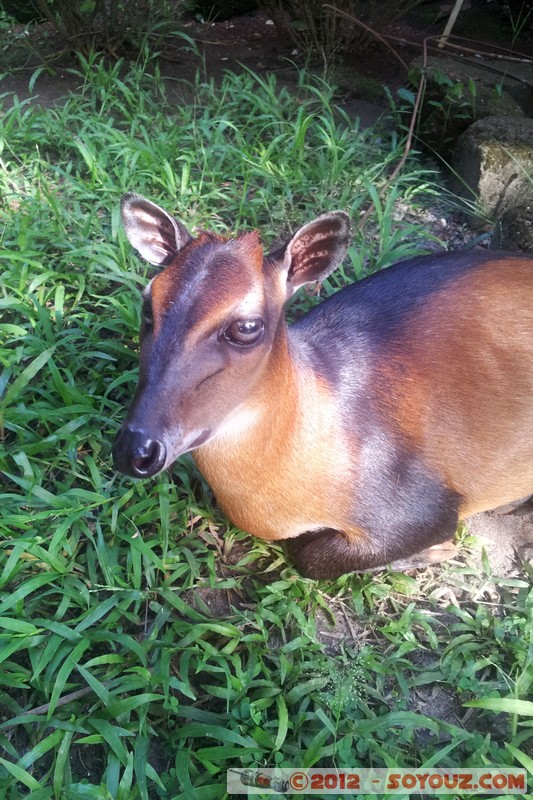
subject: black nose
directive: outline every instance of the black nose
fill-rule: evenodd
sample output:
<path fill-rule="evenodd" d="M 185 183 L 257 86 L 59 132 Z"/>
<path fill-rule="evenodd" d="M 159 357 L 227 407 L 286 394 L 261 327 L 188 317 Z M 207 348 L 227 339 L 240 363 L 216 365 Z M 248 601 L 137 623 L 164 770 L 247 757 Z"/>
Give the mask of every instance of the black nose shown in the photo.
<path fill-rule="evenodd" d="M 125 426 L 119 431 L 113 446 L 113 457 L 115 469 L 125 474 L 133 477 L 142 478 L 153 476 L 163 468 L 166 460 L 166 448 L 163 442 L 153 439 L 145 432 L 141 430 L 133 430 Z"/>

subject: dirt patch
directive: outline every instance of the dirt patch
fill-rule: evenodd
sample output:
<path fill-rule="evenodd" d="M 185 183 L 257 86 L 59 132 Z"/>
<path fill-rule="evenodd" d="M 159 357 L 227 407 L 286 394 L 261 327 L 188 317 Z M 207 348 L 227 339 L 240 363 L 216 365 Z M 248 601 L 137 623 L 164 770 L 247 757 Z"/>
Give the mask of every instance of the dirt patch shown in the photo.
<path fill-rule="evenodd" d="M 506 514 L 495 512 L 489 512 L 475 515 L 467 520 L 467 528 L 470 535 L 476 537 L 480 546 L 485 548 L 489 557 L 491 568 L 497 576 L 509 576 L 517 573 L 521 559 L 528 560 L 533 559 L 533 500 L 529 502 L 510 513 Z"/>
<path fill-rule="evenodd" d="M 179 26 L 196 44 L 196 52 L 186 46 L 180 37 L 167 37 L 161 42 L 156 42 L 161 72 L 166 80 L 168 95 L 172 102 L 180 103 L 192 101 L 192 85 L 198 73 L 206 79 L 220 81 L 225 72 L 241 73 L 249 69 L 258 74 L 275 74 L 278 88 L 297 91 L 302 56 L 289 41 L 281 39 L 271 19 L 262 11 L 218 22 L 186 21 Z M 56 59 L 56 55 L 61 51 L 61 43 L 48 23 L 35 26 L 27 32 L 23 25 L 13 28 L 13 47 L 0 53 L 0 72 L 4 70 L 0 83 L 2 94 L 15 94 L 21 101 L 31 98 L 32 102 L 48 107 L 60 102 L 81 85 L 81 76 L 76 74 L 77 64 L 73 57 L 62 56 Z M 364 128 L 370 126 L 389 108 L 380 83 L 361 78 L 358 91 L 354 90 L 351 68 L 332 68 L 330 72 L 340 88 L 339 98 L 349 113 L 359 117 Z M 30 80 L 38 68 L 42 70 L 30 91 Z M 323 72 L 323 65 L 315 65 L 315 71 Z M 387 61 L 382 68 L 387 71 Z M 50 66 L 43 69 L 45 62 Z"/>
<path fill-rule="evenodd" d="M 180 19 L 176 27 L 195 41 L 197 53 L 187 50 L 179 36 L 157 38 L 151 43 L 161 55 L 162 71 L 176 91 L 176 82 L 193 80 L 198 70 L 217 80 L 227 70 L 238 72 L 248 69 L 258 73 L 274 73 L 280 86 L 294 87 L 298 79 L 298 67 L 305 64 L 307 57 L 288 38 L 283 38 L 268 15 L 260 10 L 225 20 Z M 450 10 L 438 0 L 425 3 L 400 20 L 379 29 L 388 43 L 370 38 L 363 47 L 354 47 L 352 51 L 317 59 L 310 68 L 337 84 L 346 110 L 361 118 L 362 125 L 370 125 L 390 107 L 382 86 L 387 86 L 393 93 L 408 82 L 408 68 L 414 58 L 421 55 L 426 40 L 430 51 L 439 52 L 436 40 L 443 32 Z M 35 69 L 45 66 L 30 96 L 44 105 L 56 102 L 78 86 L 79 78 L 68 71 L 76 65 L 75 59 L 62 55 L 63 44 L 49 22 L 29 26 L 15 25 L 0 45 L 0 73 L 4 72 L 0 86 L 4 92 L 15 92 L 21 98 L 29 97 L 28 82 Z M 502 52 L 506 49 L 518 55 L 533 52 L 533 25 L 530 20 L 518 27 L 499 5 L 472 8 L 466 3 L 454 27 L 454 43 L 469 48 Z M 177 16 L 181 13 L 177 2 Z"/>

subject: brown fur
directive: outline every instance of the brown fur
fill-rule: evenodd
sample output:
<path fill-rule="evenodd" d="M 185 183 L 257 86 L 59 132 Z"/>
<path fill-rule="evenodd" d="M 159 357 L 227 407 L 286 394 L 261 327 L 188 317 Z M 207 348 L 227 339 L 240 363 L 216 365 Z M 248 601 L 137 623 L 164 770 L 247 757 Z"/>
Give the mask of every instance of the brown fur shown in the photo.
<path fill-rule="evenodd" d="M 245 408 L 257 414 L 257 422 L 252 421 L 239 436 L 219 436 L 193 453 L 197 464 L 211 486 L 224 513 L 238 526 L 268 540 L 291 538 L 314 528 L 342 528 L 348 535 L 358 537 L 362 531 L 346 525 L 352 501 L 353 457 L 346 446 L 341 421 L 332 391 L 313 372 L 296 370 L 289 356 L 285 336 L 277 342 L 276 349 L 259 387 L 245 403 Z M 279 397 L 284 399 L 280 409 Z"/>
<path fill-rule="evenodd" d="M 393 414 L 395 423 L 421 453 L 429 466 L 445 478 L 447 486 L 463 497 L 459 512 L 462 518 L 530 494 L 533 480 L 533 373 L 528 366 L 533 345 L 533 300 L 532 263 L 522 260 L 513 261 L 514 271 L 508 270 L 511 259 L 506 258 L 507 270 L 498 260 L 458 279 L 442 294 L 436 293 L 406 326 L 407 334 L 394 349 L 402 354 L 382 367 L 382 404 L 387 406 L 391 385 L 397 406 Z M 526 321 L 523 313 L 516 319 L 516 297 L 530 313 Z M 497 359 L 491 360 L 492 345 L 495 339 L 503 343 Z M 482 310 L 476 309 L 471 299 L 476 296 L 482 296 Z M 435 369 L 439 364 L 442 380 L 435 386 Z M 454 311 L 450 314 L 450 295 Z M 437 329 L 438 336 L 430 336 Z"/>

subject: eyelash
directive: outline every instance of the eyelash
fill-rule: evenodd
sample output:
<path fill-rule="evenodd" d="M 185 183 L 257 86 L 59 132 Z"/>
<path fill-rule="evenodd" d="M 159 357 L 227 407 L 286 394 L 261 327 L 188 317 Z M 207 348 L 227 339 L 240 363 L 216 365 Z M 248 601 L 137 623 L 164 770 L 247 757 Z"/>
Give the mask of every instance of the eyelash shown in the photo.
<path fill-rule="evenodd" d="M 149 328 L 153 325 L 153 317 L 151 305 L 150 301 L 146 298 L 143 302 L 141 314 L 142 320 Z"/>

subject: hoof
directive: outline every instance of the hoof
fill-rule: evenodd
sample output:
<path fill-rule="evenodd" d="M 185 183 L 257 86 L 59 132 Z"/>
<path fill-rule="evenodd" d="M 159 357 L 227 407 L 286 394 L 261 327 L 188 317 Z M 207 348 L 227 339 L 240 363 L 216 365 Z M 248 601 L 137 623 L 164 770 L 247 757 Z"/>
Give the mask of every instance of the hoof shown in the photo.
<path fill-rule="evenodd" d="M 452 541 L 445 541 L 445 542 L 435 545 L 416 554 L 407 559 L 400 559 L 391 563 L 388 567 L 394 571 L 406 571 L 423 568 L 453 559 L 457 554 L 457 548 Z"/>

